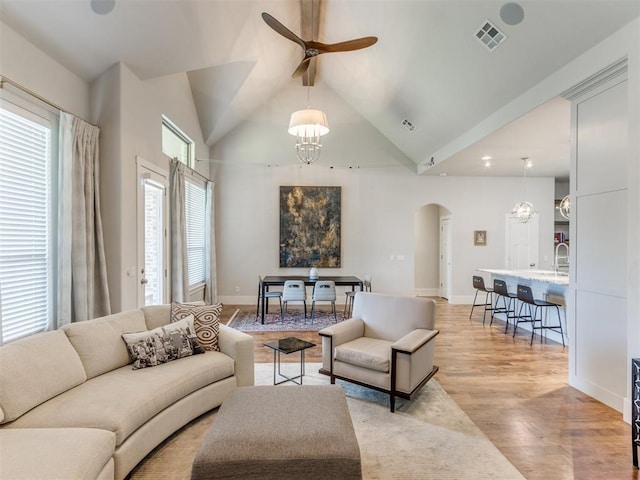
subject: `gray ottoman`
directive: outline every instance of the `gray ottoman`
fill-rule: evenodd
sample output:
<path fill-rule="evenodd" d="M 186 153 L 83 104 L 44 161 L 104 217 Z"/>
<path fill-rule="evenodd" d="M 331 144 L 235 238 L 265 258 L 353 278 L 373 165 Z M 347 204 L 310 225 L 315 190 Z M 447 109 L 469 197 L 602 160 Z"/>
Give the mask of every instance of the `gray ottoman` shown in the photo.
<path fill-rule="evenodd" d="M 302 479 L 306 480 L 347 479 L 362 479 L 359 448 L 343 391 L 339 386 L 304 386 L 279 387 L 271 386 L 242 387 L 235 390 L 223 403 L 193 463 L 191 480 L 220 479 Z"/>

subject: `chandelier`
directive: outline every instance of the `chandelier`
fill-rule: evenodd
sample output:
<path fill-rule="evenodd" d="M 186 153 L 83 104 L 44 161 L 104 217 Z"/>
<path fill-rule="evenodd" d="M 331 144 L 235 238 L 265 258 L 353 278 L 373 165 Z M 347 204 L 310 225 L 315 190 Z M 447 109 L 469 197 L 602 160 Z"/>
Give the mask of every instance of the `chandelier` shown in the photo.
<path fill-rule="evenodd" d="M 563 197 L 558 206 L 559 212 L 566 220 L 570 219 L 570 212 L 571 208 L 570 195 L 565 195 L 567 196 Z"/>
<path fill-rule="evenodd" d="M 525 200 L 516 204 L 513 208 L 511 214 L 515 216 L 520 222 L 525 223 L 529 222 L 537 213 L 533 205 L 529 202 Z M 528 157 L 522 157 L 524 168 L 523 180 L 524 186 L 524 196 L 526 199 L 526 170 L 531 166 L 528 162 Z"/>
<path fill-rule="evenodd" d="M 289 134 L 296 136 L 296 142 L 295 147 L 298 159 L 303 163 L 308 165 L 314 162 L 319 158 L 322 145 L 320 142 L 320 137 L 328 133 L 329 129 L 326 115 L 323 111 L 309 108 L 309 102 L 310 85 L 307 86 L 307 109 L 297 111 L 291 114 L 289 126 L 288 130 Z"/>

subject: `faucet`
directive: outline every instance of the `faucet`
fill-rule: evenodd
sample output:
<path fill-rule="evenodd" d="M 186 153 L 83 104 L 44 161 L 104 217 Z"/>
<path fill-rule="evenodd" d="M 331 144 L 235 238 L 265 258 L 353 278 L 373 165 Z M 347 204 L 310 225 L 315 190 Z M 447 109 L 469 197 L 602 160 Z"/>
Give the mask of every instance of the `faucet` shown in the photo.
<path fill-rule="evenodd" d="M 557 275 L 559 266 L 560 267 L 559 263 L 559 259 L 562 258 L 567 262 L 562 264 L 563 267 L 569 267 L 569 248 L 568 244 L 564 242 L 561 242 L 556 245 L 555 249 L 554 262 L 554 270 Z M 559 254 L 561 247 L 564 247 L 566 252 L 564 256 L 562 256 Z"/>

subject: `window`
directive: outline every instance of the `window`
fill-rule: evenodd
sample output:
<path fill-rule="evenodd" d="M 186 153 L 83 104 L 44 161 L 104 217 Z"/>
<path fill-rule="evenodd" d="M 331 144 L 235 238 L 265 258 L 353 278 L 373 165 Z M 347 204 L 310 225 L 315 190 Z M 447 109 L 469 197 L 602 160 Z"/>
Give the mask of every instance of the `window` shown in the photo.
<path fill-rule="evenodd" d="M 188 278 L 190 288 L 196 287 L 206 282 L 205 267 L 205 209 L 206 193 L 204 185 L 188 178 L 185 183 L 185 205 L 187 248 Z"/>
<path fill-rule="evenodd" d="M 51 210 L 53 203 L 51 175 L 53 170 L 52 145 L 57 134 L 57 124 L 48 117 L 48 111 L 42 116 L 3 100 L 0 106 L 0 288 L 2 329 L 0 338 L 4 343 L 46 329 L 50 323 L 52 308 L 52 217 Z"/>
<path fill-rule="evenodd" d="M 184 163 L 191 168 L 194 168 L 194 160 L 193 156 L 194 152 L 194 142 L 167 118 L 163 116 L 162 125 L 162 152 L 171 158 L 175 158 Z"/>

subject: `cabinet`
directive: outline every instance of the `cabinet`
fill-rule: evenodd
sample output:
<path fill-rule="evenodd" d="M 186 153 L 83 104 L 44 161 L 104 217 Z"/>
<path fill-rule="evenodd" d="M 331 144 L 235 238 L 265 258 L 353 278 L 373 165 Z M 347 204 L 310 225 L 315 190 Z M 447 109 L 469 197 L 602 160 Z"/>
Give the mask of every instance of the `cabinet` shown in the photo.
<path fill-rule="evenodd" d="M 632 400 L 632 416 L 631 420 L 632 434 L 632 455 L 634 467 L 638 468 L 638 448 L 640 445 L 640 358 L 632 359 L 632 376 L 631 380 Z"/>

